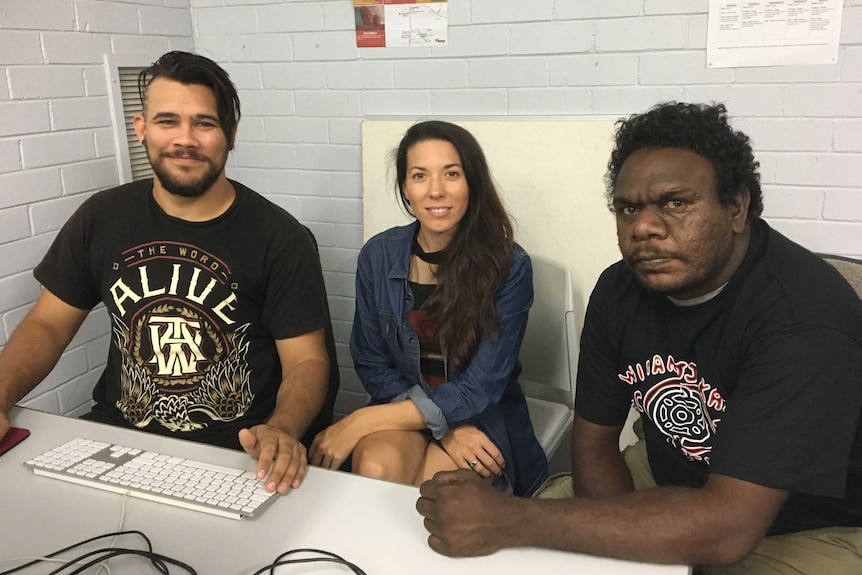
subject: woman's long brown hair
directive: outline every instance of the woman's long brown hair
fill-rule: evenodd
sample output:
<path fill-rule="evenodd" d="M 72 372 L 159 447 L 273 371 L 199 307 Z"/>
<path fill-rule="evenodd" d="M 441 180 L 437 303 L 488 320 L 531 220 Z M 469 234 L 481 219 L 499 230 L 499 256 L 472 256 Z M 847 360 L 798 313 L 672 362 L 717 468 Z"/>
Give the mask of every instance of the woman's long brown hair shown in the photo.
<path fill-rule="evenodd" d="M 414 215 L 404 193 L 407 171 L 407 151 L 415 144 L 429 140 L 441 140 L 451 143 L 458 153 L 468 186 L 468 207 L 449 244 L 441 253 L 437 271 L 438 284 L 433 294 L 422 306 L 431 324 L 436 327 L 441 346 L 453 367 L 460 371 L 466 368 L 486 333 L 499 327 L 499 319 L 493 298 L 507 277 L 513 246 L 513 232 L 511 220 L 504 207 L 494 184 L 484 153 L 473 135 L 460 126 L 442 121 L 427 121 L 413 125 L 408 129 L 395 152 L 396 180 L 401 201 L 408 213 Z"/>

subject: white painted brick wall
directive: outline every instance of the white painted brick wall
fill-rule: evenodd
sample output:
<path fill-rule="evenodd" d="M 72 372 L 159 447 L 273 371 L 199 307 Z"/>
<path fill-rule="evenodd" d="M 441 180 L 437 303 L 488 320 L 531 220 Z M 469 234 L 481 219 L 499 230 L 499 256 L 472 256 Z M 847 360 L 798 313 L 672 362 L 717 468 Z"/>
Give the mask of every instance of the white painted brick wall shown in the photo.
<path fill-rule="evenodd" d="M 12 29 L 51 30 L 73 30 L 75 20 L 73 3 L 66 0 L 3 0 L 2 27 Z"/>
<path fill-rule="evenodd" d="M 75 8 L 77 23 L 77 30 L 87 32 L 97 32 L 127 34 L 137 34 L 139 30 L 137 7 L 133 5 L 113 2 L 77 0 L 75 4 Z"/>
<path fill-rule="evenodd" d="M 28 223 L 28 217 L 26 205 L 17 207 L 0 210 L 0 245 L 30 236 L 30 227 Z"/>
<path fill-rule="evenodd" d="M 228 175 L 256 188 L 309 225 L 318 237 L 334 320 L 344 391 L 337 400 L 340 414 L 365 403 L 347 348 L 352 317 L 355 258 L 362 241 L 361 222 L 360 125 L 364 116 L 627 116 L 667 99 L 726 102 L 735 126 L 751 134 L 761 166 L 767 217 L 774 226 L 809 248 L 862 257 L 862 82 L 862 0 L 846 0 L 838 65 L 724 69 L 706 69 L 707 0 L 556 1 L 552 0 L 459 0 L 450 4 L 449 44 L 432 48 L 356 49 L 351 4 L 343 0 L 272 1 L 268 0 L 4 0 L 0 20 L 0 248 L 51 234 L 85 195 L 116 183 L 113 142 L 104 97 L 107 93 L 99 50 L 122 54 L 160 54 L 168 49 L 194 49 L 225 65 L 240 88 L 244 115 L 235 152 L 229 159 Z M 86 363 L 58 378 L 56 390 L 35 397 L 35 404 L 75 412 L 105 357 L 107 320 L 90 323 L 75 346 L 85 350 Z M 39 291 L 29 271 L 0 275 L 0 346 Z M 13 268 L 25 266 L 29 256 L 23 254 Z"/>
<path fill-rule="evenodd" d="M 32 102 L 0 102 L 0 137 L 14 135 L 40 133 L 50 129 L 50 115 L 48 103 L 36 101 Z"/>
<path fill-rule="evenodd" d="M 39 64 L 42 60 L 40 37 L 39 33 L 35 31 L 20 31 L 4 30 L 0 37 L 0 64 Z"/>
<path fill-rule="evenodd" d="M 192 32 L 191 19 L 190 11 L 186 8 L 179 8 L 141 7 L 139 11 L 139 16 L 140 32 L 143 34 L 150 34 L 174 36 L 191 36 Z"/>
<path fill-rule="evenodd" d="M 45 57 L 45 62 L 49 64 L 90 64 L 102 62 L 103 54 L 110 53 L 110 34 L 83 34 L 67 32 L 42 33 L 43 50 Z"/>
<path fill-rule="evenodd" d="M 85 95 L 83 71 L 81 67 L 57 66 L 53 67 L 43 66 L 9 66 L 7 70 L 11 99 L 37 99 L 53 97 L 72 97 Z"/>
<path fill-rule="evenodd" d="M 95 158 L 95 151 L 92 133 L 88 131 L 73 131 L 69 132 L 55 132 L 48 134 L 23 137 L 21 147 L 24 168 L 28 169 L 75 162 Z"/>

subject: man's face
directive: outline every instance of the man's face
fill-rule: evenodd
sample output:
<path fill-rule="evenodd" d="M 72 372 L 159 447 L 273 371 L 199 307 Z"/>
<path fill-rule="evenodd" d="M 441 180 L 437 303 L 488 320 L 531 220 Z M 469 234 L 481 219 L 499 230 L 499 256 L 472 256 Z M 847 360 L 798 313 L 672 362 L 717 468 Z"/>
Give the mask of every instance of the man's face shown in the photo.
<path fill-rule="evenodd" d="M 148 87 L 144 114 L 135 117 L 135 131 L 147 150 L 148 157 L 156 176 L 164 189 L 173 194 L 185 197 L 197 197 L 203 195 L 222 176 L 228 153 L 228 142 L 219 120 L 215 96 L 209 88 L 194 84 L 188 85 L 158 77 Z"/>
<path fill-rule="evenodd" d="M 619 245 L 623 258 L 643 286 L 649 290 L 682 299 L 694 298 L 717 289 L 728 280 L 740 262 L 737 248 L 746 229 L 748 202 L 748 193 L 741 193 L 733 204 L 727 206 L 720 204 L 713 167 L 709 161 L 690 150 L 674 148 L 643 148 L 631 154 L 624 163 L 618 175 L 613 195 Z"/>

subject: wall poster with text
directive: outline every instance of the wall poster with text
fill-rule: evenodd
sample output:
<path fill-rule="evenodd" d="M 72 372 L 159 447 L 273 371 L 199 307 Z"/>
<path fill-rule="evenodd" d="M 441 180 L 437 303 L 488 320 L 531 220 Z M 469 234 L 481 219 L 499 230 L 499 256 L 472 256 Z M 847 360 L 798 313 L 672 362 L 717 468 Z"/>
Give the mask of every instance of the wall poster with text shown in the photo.
<path fill-rule="evenodd" d="M 363 48 L 372 47 L 409 47 L 446 45 L 448 41 L 448 0 L 354 0 L 354 9 L 357 47 Z"/>

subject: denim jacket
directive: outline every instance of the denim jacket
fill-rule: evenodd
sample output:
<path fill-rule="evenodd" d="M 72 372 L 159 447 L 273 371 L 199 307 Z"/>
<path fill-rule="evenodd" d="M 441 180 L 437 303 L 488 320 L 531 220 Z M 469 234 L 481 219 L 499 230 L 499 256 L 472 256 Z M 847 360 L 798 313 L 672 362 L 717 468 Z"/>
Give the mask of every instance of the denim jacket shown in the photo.
<path fill-rule="evenodd" d="M 518 356 L 533 298 L 531 259 L 519 245 L 514 246 L 508 277 L 495 296 L 495 303 L 500 322 L 499 330 L 485 334 L 468 366 L 460 373 L 446 363 L 446 383 L 432 390 L 421 375 L 419 340 L 407 320 L 413 305 L 413 296 L 407 283 L 413 240 L 418 223 L 383 231 L 369 240 L 360 252 L 356 280 L 356 306 L 350 348 L 357 374 L 374 403 L 385 403 L 410 399 L 416 404 L 434 438 L 440 441 L 451 429 L 472 422 L 485 433 L 501 451 L 505 460 L 504 475 L 510 485 L 502 488 L 518 495 L 527 495 L 533 492 L 547 476 L 547 461 L 533 431 L 523 394 L 517 380 L 521 369 Z"/>

